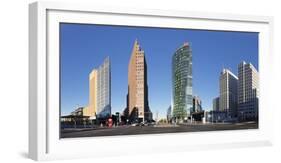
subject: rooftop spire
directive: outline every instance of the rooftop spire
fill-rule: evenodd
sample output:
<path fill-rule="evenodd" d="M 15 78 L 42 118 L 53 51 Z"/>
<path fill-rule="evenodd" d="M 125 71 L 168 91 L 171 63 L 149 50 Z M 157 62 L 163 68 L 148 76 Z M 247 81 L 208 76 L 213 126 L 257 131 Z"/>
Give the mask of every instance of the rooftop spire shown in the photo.
<path fill-rule="evenodd" d="M 138 39 L 136 37 L 135 42 L 135 44 L 138 44 Z"/>
<path fill-rule="evenodd" d="M 136 37 L 134 44 L 134 49 L 139 50 L 141 50 L 139 43 Z"/>

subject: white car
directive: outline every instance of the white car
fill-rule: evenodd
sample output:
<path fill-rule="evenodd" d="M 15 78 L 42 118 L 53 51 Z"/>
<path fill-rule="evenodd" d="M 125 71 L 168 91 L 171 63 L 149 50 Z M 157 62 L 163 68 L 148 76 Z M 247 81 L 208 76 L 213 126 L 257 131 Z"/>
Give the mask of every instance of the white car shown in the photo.
<path fill-rule="evenodd" d="M 133 123 L 133 124 L 130 125 L 132 126 L 137 126 L 137 123 Z"/>

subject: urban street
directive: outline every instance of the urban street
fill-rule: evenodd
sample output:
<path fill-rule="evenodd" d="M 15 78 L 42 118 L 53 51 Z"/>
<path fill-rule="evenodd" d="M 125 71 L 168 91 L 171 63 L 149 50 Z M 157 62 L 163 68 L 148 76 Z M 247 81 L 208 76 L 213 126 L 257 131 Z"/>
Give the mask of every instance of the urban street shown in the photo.
<path fill-rule="evenodd" d="M 211 124 L 213 123 L 203 124 L 184 124 L 176 125 L 166 124 L 151 126 L 133 126 L 127 125 L 108 128 L 107 127 L 95 128 L 79 128 L 74 129 L 72 128 L 62 129 L 61 132 L 61 138 L 69 138 L 84 137 L 107 136 L 128 135 L 151 134 L 171 133 L 188 132 L 210 131 L 231 130 L 254 129 L 258 129 L 258 123 L 254 122 L 245 122 L 243 123 L 217 123 Z"/>

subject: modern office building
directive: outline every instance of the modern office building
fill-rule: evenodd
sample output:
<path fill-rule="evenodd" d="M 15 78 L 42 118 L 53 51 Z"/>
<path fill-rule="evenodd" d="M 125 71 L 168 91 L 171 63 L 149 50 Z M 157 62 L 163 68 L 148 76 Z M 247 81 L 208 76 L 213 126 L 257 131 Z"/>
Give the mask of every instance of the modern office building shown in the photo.
<path fill-rule="evenodd" d="M 65 128 L 84 128 L 89 125 L 90 125 L 90 116 L 85 115 L 85 110 L 88 110 L 84 107 L 79 107 L 73 111 L 68 115 L 61 116 L 60 120 L 61 122 L 60 126 L 62 129 Z"/>
<path fill-rule="evenodd" d="M 91 110 L 89 106 L 85 106 L 84 108 L 83 106 L 83 115 L 92 117 L 92 119 L 95 115 L 96 111 L 92 109 Z"/>
<path fill-rule="evenodd" d="M 70 115 L 77 116 L 83 116 L 84 114 L 83 109 L 84 111 L 84 107 L 78 107 L 78 108 L 73 111 L 72 111 Z"/>
<path fill-rule="evenodd" d="M 192 112 L 201 112 L 203 110 L 202 107 L 202 102 L 200 98 L 198 97 L 200 96 L 194 96 L 193 99 L 193 108 Z"/>
<path fill-rule="evenodd" d="M 213 99 L 213 111 L 219 111 L 219 97 L 217 97 Z"/>
<path fill-rule="evenodd" d="M 128 68 L 128 88 L 127 103 L 127 107 L 125 111 L 124 111 L 130 122 L 151 121 L 152 119 L 152 112 L 150 111 L 148 99 L 148 94 L 147 73 L 147 67 L 144 50 L 141 47 L 137 40 L 135 40 Z"/>
<path fill-rule="evenodd" d="M 223 70 L 220 75 L 219 88 L 220 93 L 219 100 L 219 110 L 222 111 L 226 111 L 229 117 L 236 117 L 237 115 L 237 87 L 238 79 L 231 71 L 227 69 L 223 69 Z"/>
<path fill-rule="evenodd" d="M 208 122 L 216 123 L 225 122 L 229 120 L 231 120 L 227 117 L 229 116 L 227 112 L 225 111 L 221 111 L 217 110 L 217 111 L 212 110 L 204 113 L 206 113 L 205 115 L 205 119 L 206 117 L 205 121 Z"/>
<path fill-rule="evenodd" d="M 259 77 L 258 72 L 255 68 L 251 63 L 247 63 L 243 61 L 243 62 L 238 65 L 238 78 L 239 76 L 238 85 L 238 116 L 240 120 L 257 120 L 258 118 L 258 109 L 259 89 Z"/>
<path fill-rule="evenodd" d="M 86 109 L 85 111 L 86 115 L 91 116 L 91 117 L 95 116 L 98 118 L 106 118 L 110 116 L 111 114 L 111 73 L 110 60 L 108 56 L 104 61 L 102 65 L 101 65 L 96 69 L 92 70 L 92 71 L 89 76 L 89 105 Z"/>
<path fill-rule="evenodd" d="M 192 84 L 192 55 L 191 48 L 189 44 L 190 43 L 184 43 L 182 46 L 177 49 L 172 58 L 172 104 L 173 116 L 177 122 L 183 121 L 184 119 L 189 118 L 193 109 L 193 105 Z"/>
<path fill-rule="evenodd" d="M 92 116 L 90 117 L 94 117 L 96 116 L 97 108 L 97 83 L 98 71 L 99 70 L 95 69 L 89 74 L 89 103 L 88 107 L 84 109 L 85 115 Z"/>

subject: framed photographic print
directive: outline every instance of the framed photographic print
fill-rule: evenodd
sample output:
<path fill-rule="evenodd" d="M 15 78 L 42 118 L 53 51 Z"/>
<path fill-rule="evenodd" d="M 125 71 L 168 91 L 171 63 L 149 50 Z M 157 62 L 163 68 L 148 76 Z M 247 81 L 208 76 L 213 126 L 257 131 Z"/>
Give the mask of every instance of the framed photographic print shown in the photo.
<path fill-rule="evenodd" d="M 29 85 L 30 98 L 29 105 L 29 157 L 36 160 L 84 157 L 95 157 L 141 153 L 178 151 L 198 149 L 272 145 L 272 111 L 274 107 L 270 102 L 270 93 L 273 89 L 271 85 L 272 77 L 270 70 L 273 65 L 272 46 L 272 18 L 263 16 L 250 16 L 179 11 L 168 11 L 132 8 L 128 9 L 81 4 L 41 2 L 30 4 L 29 15 L 30 26 L 29 31 L 29 70 L 30 74 Z"/>

